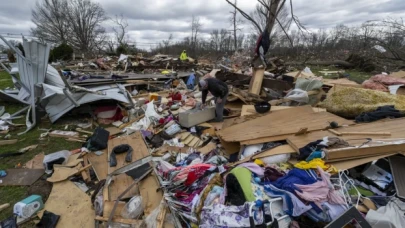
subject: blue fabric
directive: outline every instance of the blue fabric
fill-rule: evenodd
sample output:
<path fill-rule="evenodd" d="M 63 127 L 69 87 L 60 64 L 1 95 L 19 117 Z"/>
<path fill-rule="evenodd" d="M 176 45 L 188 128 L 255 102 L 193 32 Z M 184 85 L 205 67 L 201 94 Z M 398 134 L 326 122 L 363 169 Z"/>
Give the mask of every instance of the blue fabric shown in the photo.
<path fill-rule="evenodd" d="M 312 152 L 306 160 L 308 162 L 309 162 L 314 159 L 317 158 L 323 158 L 324 156 L 324 152 L 320 151 L 315 151 L 313 152 Z"/>
<path fill-rule="evenodd" d="M 272 198 L 282 197 L 283 201 L 283 211 L 289 215 L 295 217 L 297 217 L 310 210 L 311 210 L 311 206 L 305 204 L 293 194 L 289 192 L 279 189 L 274 186 L 270 184 L 268 184 L 264 186 L 265 193 Z"/>
<path fill-rule="evenodd" d="M 280 189 L 282 189 L 288 191 L 295 194 L 295 190 L 302 192 L 295 184 L 303 185 L 307 185 L 315 183 L 317 181 L 316 177 L 315 179 L 316 175 L 312 170 L 305 171 L 307 170 L 303 170 L 296 168 L 294 168 L 285 176 L 278 179 L 277 181 L 271 182 L 271 184 Z M 311 173 L 312 175 L 308 174 Z"/>
<path fill-rule="evenodd" d="M 189 85 L 190 85 L 194 86 L 195 84 L 194 85 L 195 79 L 195 75 L 193 74 L 191 74 L 188 79 L 186 84 Z"/>

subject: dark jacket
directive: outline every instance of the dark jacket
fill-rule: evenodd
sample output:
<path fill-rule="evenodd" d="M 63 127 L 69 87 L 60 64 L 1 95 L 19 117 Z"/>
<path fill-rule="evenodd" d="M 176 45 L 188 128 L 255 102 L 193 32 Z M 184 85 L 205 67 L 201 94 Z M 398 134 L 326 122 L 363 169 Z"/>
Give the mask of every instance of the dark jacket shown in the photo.
<path fill-rule="evenodd" d="M 228 88 L 227 84 L 222 81 L 215 78 L 207 78 L 209 79 L 205 79 L 207 83 L 207 89 L 202 90 L 202 102 L 205 103 L 208 92 L 209 92 L 215 97 L 223 99 L 228 93 Z"/>

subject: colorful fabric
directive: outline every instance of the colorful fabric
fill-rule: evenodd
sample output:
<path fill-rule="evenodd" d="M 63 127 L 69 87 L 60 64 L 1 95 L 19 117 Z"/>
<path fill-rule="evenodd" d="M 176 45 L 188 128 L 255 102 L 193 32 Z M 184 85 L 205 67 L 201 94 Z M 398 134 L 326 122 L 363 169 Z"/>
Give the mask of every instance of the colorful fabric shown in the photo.
<path fill-rule="evenodd" d="M 297 217 L 310 210 L 311 210 L 312 206 L 306 205 L 292 193 L 279 189 L 274 186 L 270 184 L 268 184 L 264 186 L 264 189 L 267 195 L 273 198 L 280 197 L 283 199 L 283 211 L 284 211 L 289 215 L 295 217 Z"/>
<path fill-rule="evenodd" d="M 211 206 L 204 207 L 201 213 L 201 219 L 200 228 L 212 228 L 235 227 L 250 227 L 249 215 L 249 211 L 250 203 L 246 203 L 241 206 L 228 206 L 220 204 L 215 204 Z M 257 212 L 258 216 L 256 217 L 255 224 L 262 224 L 263 220 L 261 212 Z"/>
<path fill-rule="evenodd" d="M 316 182 L 312 184 L 306 185 L 296 184 L 297 190 L 294 191 L 299 197 L 305 200 L 310 202 L 314 202 L 321 209 L 323 202 L 328 202 L 332 204 L 338 204 L 342 205 L 346 203 L 344 200 L 335 190 L 333 186 L 330 181 L 330 175 L 322 170 L 322 168 L 318 167 L 318 172 L 320 173 L 322 180 Z"/>
<path fill-rule="evenodd" d="M 278 179 L 274 182 L 271 182 L 271 184 L 280 189 L 282 189 L 288 191 L 295 194 L 295 190 L 299 190 L 300 191 L 298 187 L 296 186 L 297 184 L 306 185 L 312 184 L 316 182 L 317 182 L 317 177 L 316 173 L 312 170 L 304 170 L 296 168 L 294 168 L 285 176 Z"/>
<path fill-rule="evenodd" d="M 262 167 L 261 167 L 255 163 L 245 163 L 241 164 L 237 167 L 244 167 L 248 169 L 252 172 L 261 177 L 264 176 L 264 171 Z"/>

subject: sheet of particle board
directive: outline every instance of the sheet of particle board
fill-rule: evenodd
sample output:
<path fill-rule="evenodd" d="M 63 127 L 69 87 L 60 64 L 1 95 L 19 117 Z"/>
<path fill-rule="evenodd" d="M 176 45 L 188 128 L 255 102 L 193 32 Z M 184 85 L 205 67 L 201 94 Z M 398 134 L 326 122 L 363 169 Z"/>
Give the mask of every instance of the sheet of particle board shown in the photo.
<path fill-rule="evenodd" d="M 76 186 L 75 184 L 68 180 L 65 181 L 52 184 L 53 185 L 51 193 L 45 204 L 45 209 L 41 211 L 37 214 L 41 218 L 45 210 L 46 210 L 61 216 L 57 224 L 56 228 L 74 227 L 89 228 L 94 228 L 95 226 L 94 217 L 95 219 L 95 212 L 92 208 L 92 205 L 90 197 Z"/>
<path fill-rule="evenodd" d="M 134 179 L 124 173 L 120 174 L 112 177 L 113 182 L 109 185 L 108 190 L 108 196 L 110 201 L 114 201 L 118 199 L 119 195 L 121 195 L 134 181 Z M 131 198 L 139 193 L 137 186 L 133 186 L 122 198 L 121 200 Z"/>
<path fill-rule="evenodd" d="M 146 157 L 150 156 L 149 150 L 148 149 L 144 141 L 140 132 L 139 131 L 130 135 L 116 138 L 109 140 L 108 145 L 108 150 L 110 155 L 114 147 L 124 144 L 127 144 L 131 146 L 133 150 L 132 155 L 132 161 L 131 163 L 142 159 Z M 125 166 L 130 164 L 130 162 L 125 162 L 126 153 L 122 153 L 124 154 L 117 154 L 116 157 L 117 162 L 117 166 L 113 167 L 109 167 L 109 164 L 108 167 L 108 172 L 109 174 L 118 169 Z"/>
<path fill-rule="evenodd" d="M 312 131 L 324 129 L 329 126 L 329 122 L 335 121 L 342 125 L 346 125 L 353 124 L 353 122 L 342 118 L 327 112 L 321 112 L 315 113 L 310 106 L 303 106 L 299 107 L 273 112 L 271 114 L 259 117 L 239 124 L 233 125 L 217 133 L 224 141 L 231 142 L 239 142 L 259 138 L 284 135 L 293 134 L 304 128 L 308 128 L 308 131 Z"/>
<path fill-rule="evenodd" d="M 43 152 L 42 153 L 35 155 L 35 157 L 26 163 L 24 166 L 25 167 L 29 169 L 43 169 L 44 167 L 43 163 L 44 157 L 45 156 Z"/>
<path fill-rule="evenodd" d="M 255 110 L 254 105 L 243 105 L 241 111 L 241 116 L 251 115 L 253 114 L 257 114 Z M 270 112 L 274 111 L 278 111 L 288 109 L 295 108 L 291 106 L 272 106 Z M 314 112 L 326 112 L 326 109 L 315 107 L 312 108 Z"/>
<path fill-rule="evenodd" d="M 44 169 L 25 169 L 19 168 L 21 169 L 8 169 L 6 170 L 7 174 L 8 175 L 4 177 L 0 177 L 0 186 L 27 186 L 31 185 L 37 180 L 44 174 Z"/>
<path fill-rule="evenodd" d="M 142 197 L 142 203 L 144 210 L 144 212 L 146 216 L 150 214 L 153 210 L 159 206 L 163 197 L 163 193 L 161 189 L 160 188 L 160 184 L 157 179 L 157 177 L 153 175 L 155 174 L 151 174 L 148 176 L 139 183 L 139 188 L 140 194 Z"/>
<path fill-rule="evenodd" d="M 87 156 L 87 158 L 91 165 L 99 181 L 105 179 L 107 179 L 106 178 L 108 174 L 108 169 L 109 165 L 107 159 L 107 154 L 108 156 L 107 149 L 104 150 L 102 150 L 103 154 L 99 156 L 94 153 L 89 153 Z"/>
<path fill-rule="evenodd" d="M 336 129 L 337 131 L 342 132 L 390 132 L 392 136 L 382 136 L 354 135 L 342 136 L 338 137 L 345 140 L 349 140 L 349 144 L 356 145 L 360 144 L 365 141 L 358 140 L 354 141 L 353 139 L 371 138 L 376 139 L 402 138 L 405 138 L 405 132 L 403 129 L 405 122 L 405 118 L 400 118 L 398 119 L 387 120 L 368 123 L 360 124 L 344 127 Z M 318 131 L 314 132 L 311 132 L 307 134 L 298 136 L 290 136 L 286 141 L 298 152 L 300 148 L 304 147 L 309 143 L 321 139 L 327 136 L 337 137 L 328 131 Z"/>

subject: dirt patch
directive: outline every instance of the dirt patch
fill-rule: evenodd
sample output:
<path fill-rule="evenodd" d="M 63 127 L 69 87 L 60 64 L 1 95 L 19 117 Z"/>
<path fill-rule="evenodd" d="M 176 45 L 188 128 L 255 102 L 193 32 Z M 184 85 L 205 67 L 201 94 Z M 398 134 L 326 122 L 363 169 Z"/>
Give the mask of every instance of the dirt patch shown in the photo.
<path fill-rule="evenodd" d="M 28 196 L 31 195 L 36 194 L 34 195 L 39 195 L 42 197 L 44 204 L 51 192 L 53 184 L 52 183 L 47 181 L 44 179 L 40 178 L 40 179 L 30 186 L 29 187 L 27 192 Z"/>

